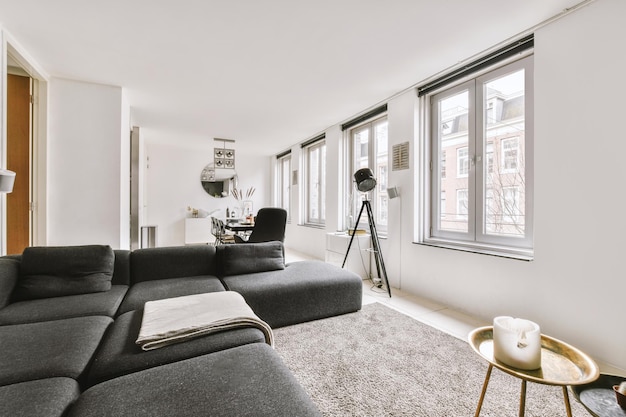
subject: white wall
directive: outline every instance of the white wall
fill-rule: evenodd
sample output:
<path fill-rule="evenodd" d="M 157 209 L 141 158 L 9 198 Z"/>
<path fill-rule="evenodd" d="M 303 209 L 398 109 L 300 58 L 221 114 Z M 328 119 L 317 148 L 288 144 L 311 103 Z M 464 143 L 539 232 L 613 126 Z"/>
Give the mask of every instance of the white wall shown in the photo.
<path fill-rule="evenodd" d="M 119 187 L 120 203 L 119 207 L 120 219 L 119 225 L 120 241 L 120 247 L 126 249 L 130 249 L 130 157 L 131 159 L 130 151 L 131 147 L 130 142 L 131 122 L 130 117 L 130 106 L 124 90 L 122 90 L 120 117 L 121 115 L 119 150 L 120 166 Z"/>
<path fill-rule="evenodd" d="M 121 208 L 125 203 L 121 194 L 125 188 L 121 187 L 122 179 L 121 141 L 129 139 L 126 125 L 126 137 L 122 139 L 123 123 L 127 123 L 127 117 L 122 114 L 129 109 L 124 105 L 121 88 L 117 87 L 53 78 L 49 85 L 47 200 L 48 213 L 47 224 L 47 245 L 93 244 L 108 244 L 115 248 L 128 247 L 128 235 L 122 236 L 120 225 L 125 221 L 121 214 Z"/>
<path fill-rule="evenodd" d="M 389 172 L 389 186 L 399 186 L 401 197 L 389 202 L 389 237 L 381 242 L 391 284 L 409 293 L 427 297 L 482 319 L 488 324 L 496 315 L 510 315 L 534 320 L 540 324 L 543 332 L 567 341 L 587 352 L 601 362 L 626 370 L 626 335 L 623 318 L 626 285 L 621 258 L 625 253 L 626 218 L 616 211 L 623 186 L 623 157 L 626 153 L 626 144 L 619 122 L 623 117 L 626 86 L 622 78 L 626 62 L 622 44 L 626 34 L 623 18 L 626 14 L 626 3 L 622 0 L 599 0 L 535 32 L 535 260 L 530 262 L 430 247 L 413 243 L 419 208 L 416 202 L 416 193 L 423 178 L 418 145 L 417 95 L 411 90 L 389 101 L 389 147 L 409 140 L 412 157 L 410 170 Z M 320 244 L 325 231 L 293 226 L 287 245 L 318 256 L 321 251 L 310 246 Z M 329 164 L 328 178 L 341 177 L 334 164 Z M 334 212 L 337 202 L 327 198 L 329 212 Z"/>
<path fill-rule="evenodd" d="M 626 370 L 626 334 L 620 312 L 626 287 L 621 260 L 624 250 L 623 236 L 626 232 L 626 219 L 610 209 L 616 205 L 612 200 L 622 188 L 621 156 L 626 152 L 626 141 L 619 139 L 620 132 L 611 121 L 623 117 L 625 89 L 622 70 L 626 61 L 620 52 L 626 32 L 620 18 L 626 15 L 626 2 L 618 0 L 601 0 L 537 31 L 535 39 L 535 260 L 529 262 L 479 255 L 412 244 L 410 236 L 402 235 L 402 289 L 434 299 L 489 321 L 496 315 L 512 315 L 538 321 L 544 332 L 572 343 L 602 361 Z M 402 180 L 403 190 L 411 186 L 411 178 Z"/>
<path fill-rule="evenodd" d="M 237 207 L 233 196 L 220 199 L 209 196 L 202 187 L 200 180 L 201 170 L 212 161 L 214 142 L 208 137 L 203 145 L 193 141 L 186 143 L 184 139 L 170 144 L 150 141 L 149 134 L 146 134 L 146 156 L 149 160 L 148 167 L 145 172 L 146 178 L 144 194 L 145 217 L 141 226 L 152 225 L 158 226 L 158 246 L 175 246 L 184 244 L 184 219 L 191 216 L 187 210 L 188 206 L 205 210 L 210 212 L 216 209 L 222 210 L 214 215 L 224 217 L 227 208 Z M 260 158 L 241 149 L 235 143 L 236 157 L 236 169 L 239 179 L 239 187 L 245 191 L 251 186 L 257 189 L 252 198 L 255 213 L 261 207 L 270 205 L 270 165 L 269 158 Z M 210 236 L 210 230 L 206 230 L 207 236 Z"/>

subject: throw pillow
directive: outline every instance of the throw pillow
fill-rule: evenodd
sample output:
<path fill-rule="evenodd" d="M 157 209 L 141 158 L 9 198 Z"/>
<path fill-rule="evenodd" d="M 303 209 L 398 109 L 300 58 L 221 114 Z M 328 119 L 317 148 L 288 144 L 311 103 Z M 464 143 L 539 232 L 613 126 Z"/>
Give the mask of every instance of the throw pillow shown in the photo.
<path fill-rule="evenodd" d="M 285 268 L 284 255 L 284 248 L 282 242 L 278 241 L 271 242 L 232 244 L 217 246 L 216 251 L 218 276 L 226 276 L 246 274 L 276 270 L 280 270 Z"/>
<path fill-rule="evenodd" d="M 111 287 L 111 281 L 113 274 L 115 257 L 113 249 L 109 246 L 103 245 L 89 245 L 85 246 L 43 247 L 30 247 L 25 249 L 22 255 L 20 276 L 16 290 L 15 298 L 22 300 L 45 298 L 108 291 Z"/>

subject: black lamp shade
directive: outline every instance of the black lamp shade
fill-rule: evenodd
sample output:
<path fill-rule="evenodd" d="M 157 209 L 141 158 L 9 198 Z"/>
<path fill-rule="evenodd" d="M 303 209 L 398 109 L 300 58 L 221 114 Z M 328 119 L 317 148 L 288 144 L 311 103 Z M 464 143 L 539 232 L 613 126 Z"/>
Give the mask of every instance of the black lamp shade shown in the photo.
<path fill-rule="evenodd" d="M 375 188 L 376 184 L 376 180 L 371 169 L 369 168 L 362 168 L 355 172 L 354 176 L 356 183 L 357 189 L 362 192 L 366 192 L 370 191 Z"/>

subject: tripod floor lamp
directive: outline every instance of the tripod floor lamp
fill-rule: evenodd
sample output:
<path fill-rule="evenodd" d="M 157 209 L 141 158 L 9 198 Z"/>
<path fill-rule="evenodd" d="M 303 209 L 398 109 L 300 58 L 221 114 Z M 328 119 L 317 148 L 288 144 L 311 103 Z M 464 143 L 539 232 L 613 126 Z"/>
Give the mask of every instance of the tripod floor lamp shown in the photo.
<path fill-rule="evenodd" d="M 352 232 L 348 247 L 343 262 L 342 269 L 345 265 L 362 215 L 365 208 L 368 218 L 373 252 L 374 254 L 376 268 L 381 281 L 386 287 L 389 297 L 391 297 L 391 293 L 381 249 L 370 201 L 366 196 L 362 203 L 354 228 Z M 371 169 L 367 168 L 362 168 L 355 172 L 354 177 L 357 189 L 361 192 L 367 193 L 376 187 L 376 180 Z"/>

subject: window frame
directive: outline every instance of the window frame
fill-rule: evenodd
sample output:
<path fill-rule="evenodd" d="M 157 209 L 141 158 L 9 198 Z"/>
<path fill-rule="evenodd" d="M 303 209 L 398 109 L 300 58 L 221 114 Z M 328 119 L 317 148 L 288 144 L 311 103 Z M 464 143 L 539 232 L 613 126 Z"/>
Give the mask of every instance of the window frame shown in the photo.
<path fill-rule="evenodd" d="M 289 152 L 276 158 L 276 206 L 285 209 L 287 212 L 287 221 L 291 222 L 291 153 Z M 287 165 L 285 168 L 285 162 Z M 286 192 L 287 196 L 284 196 Z"/>
<path fill-rule="evenodd" d="M 425 148 L 425 166 L 431 168 L 425 170 L 427 185 L 422 193 L 424 212 L 421 222 L 423 226 L 419 241 L 424 244 L 528 260 L 533 258 L 533 195 L 534 119 L 533 74 L 534 60 L 531 50 L 497 63 L 454 82 L 440 87 L 422 96 L 422 116 L 426 126 L 423 131 Z M 497 160 L 489 163 L 489 157 L 493 158 L 499 151 L 493 144 L 490 156 L 488 138 L 485 132 L 489 123 L 486 119 L 489 109 L 483 95 L 483 86 L 490 81 L 524 69 L 524 139 L 520 142 L 518 137 L 516 154 L 517 162 L 516 170 L 520 170 L 520 155 L 523 159 L 525 190 L 524 194 L 525 216 L 523 237 L 490 234 L 486 225 L 487 186 L 485 180 L 489 166 L 499 169 Z M 468 141 L 470 168 L 468 180 L 470 212 L 467 233 L 460 233 L 437 229 L 438 221 L 441 221 L 441 188 L 437 181 L 441 181 L 441 153 L 439 147 L 439 116 L 434 109 L 435 103 L 464 91 L 470 91 L 470 105 L 468 111 Z M 503 140 L 516 139 L 512 136 Z"/>
<path fill-rule="evenodd" d="M 388 228 L 388 196 L 386 191 L 390 167 L 389 158 L 389 122 L 386 110 L 383 114 L 378 114 L 356 125 L 350 127 L 347 131 L 348 152 L 347 159 L 350 174 L 347 186 L 350 191 L 346 209 L 347 217 L 353 219 L 346 226 L 350 228 L 354 228 L 362 203 L 366 196 L 370 200 L 377 230 L 379 237 L 386 237 Z M 368 193 L 357 192 L 352 180 L 354 172 L 363 167 L 370 167 L 377 181 L 376 187 Z M 369 133 L 367 148 L 367 156 L 368 160 L 365 166 L 357 165 L 356 154 L 355 135 L 367 129 Z M 382 123 L 387 123 L 387 148 L 381 153 L 378 148 L 376 138 L 376 126 Z M 358 227 L 364 229 L 369 229 L 367 214 L 363 211 Z M 378 157 L 386 157 L 386 166 L 378 165 Z M 380 168 L 386 168 L 385 178 L 381 178 Z M 381 212 L 383 207 L 387 209 L 385 222 L 382 217 L 385 213 Z"/>
<path fill-rule="evenodd" d="M 324 138 L 303 146 L 303 164 L 305 168 L 304 183 L 304 203 L 303 207 L 304 213 L 304 224 L 308 226 L 316 227 L 320 228 L 325 227 L 325 210 L 326 188 L 326 142 Z M 320 215 L 316 218 L 311 216 L 312 208 L 312 196 L 311 177 L 314 170 L 319 180 L 316 186 L 319 190 L 316 209 Z M 313 153 L 319 151 L 319 159 L 317 166 L 313 166 L 311 160 Z"/>

